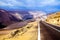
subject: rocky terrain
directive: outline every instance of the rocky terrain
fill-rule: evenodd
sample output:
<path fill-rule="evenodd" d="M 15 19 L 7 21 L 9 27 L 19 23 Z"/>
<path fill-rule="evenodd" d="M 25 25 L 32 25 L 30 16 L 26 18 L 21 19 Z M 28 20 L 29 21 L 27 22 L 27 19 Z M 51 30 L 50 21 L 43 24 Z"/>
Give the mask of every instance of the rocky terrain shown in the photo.
<path fill-rule="evenodd" d="M 42 16 L 43 16 L 47 13 L 40 11 L 25 11 L 17 10 L 11 11 L 10 9 L 10 11 L 2 9 L 0 9 L 0 27 L 3 28 L 6 26 L 8 26 L 15 23 L 20 22 L 24 20 L 34 19 L 32 18 L 36 19 L 40 17 L 42 18 Z M 43 17 L 43 19 L 44 19 L 44 18 Z"/>
<path fill-rule="evenodd" d="M 9 14 L 9 12 L 5 10 L 1 9 L 0 10 L 0 27 L 2 28 L 11 24 L 13 24 L 13 23 L 22 21 L 22 19 L 18 19 L 18 18 L 11 14 Z"/>
<path fill-rule="evenodd" d="M 56 12 L 56 13 L 51 14 L 47 16 L 46 22 L 51 24 L 60 26 L 60 12 Z"/>

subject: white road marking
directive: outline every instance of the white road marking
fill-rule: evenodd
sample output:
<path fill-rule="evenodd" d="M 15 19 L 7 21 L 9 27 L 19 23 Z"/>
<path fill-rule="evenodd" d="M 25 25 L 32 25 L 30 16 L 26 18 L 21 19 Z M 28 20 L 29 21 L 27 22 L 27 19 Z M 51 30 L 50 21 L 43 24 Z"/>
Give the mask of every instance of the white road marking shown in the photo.
<path fill-rule="evenodd" d="M 38 21 L 38 40 L 41 40 L 40 29 L 40 25 Z"/>
<path fill-rule="evenodd" d="M 45 23 L 44 24 L 53 29 L 59 32 L 60 32 L 60 30 L 57 29 Z"/>

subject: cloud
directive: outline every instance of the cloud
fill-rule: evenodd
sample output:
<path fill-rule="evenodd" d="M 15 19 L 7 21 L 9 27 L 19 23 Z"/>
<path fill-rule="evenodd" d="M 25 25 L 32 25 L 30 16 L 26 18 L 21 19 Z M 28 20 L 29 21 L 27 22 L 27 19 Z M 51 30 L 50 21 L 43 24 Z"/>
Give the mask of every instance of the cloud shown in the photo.
<path fill-rule="evenodd" d="M 0 6 L 14 6 L 18 7 L 19 6 L 32 7 L 41 7 L 48 6 L 52 6 L 59 5 L 60 3 L 60 1 L 56 0 L 22 0 L 24 1 L 20 0 L 22 1 L 16 0 L 5 0 L 7 1 L 3 0 L 1 1 L 0 2 Z"/>
<path fill-rule="evenodd" d="M 34 9 L 47 11 L 52 11 L 50 10 L 54 11 L 53 10 L 55 11 L 60 9 L 60 8 L 57 7 L 60 6 L 60 0 L 1 0 L 0 2 L 0 6 L 6 7 L 7 8 L 8 7 L 12 9 L 12 8 L 15 9 L 27 9 L 34 10 Z"/>
<path fill-rule="evenodd" d="M 7 3 L 0 1 L 0 6 L 14 6 L 14 5 Z"/>
<path fill-rule="evenodd" d="M 37 3 L 38 7 L 51 6 L 55 6 L 60 4 L 60 1 L 54 0 L 42 0 L 41 3 L 40 1 L 38 5 Z M 39 5 L 40 5 L 41 6 L 39 6 Z"/>
<path fill-rule="evenodd" d="M 32 5 L 32 6 L 36 4 L 36 0 L 26 0 L 25 3 L 26 1 L 26 5 Z"/>
<path fill-rule="evenodd" d="M 9 0 L 10 3 L 14 5 L 20 6 L 24 5 L 24 3 L 20 1 L 14 0 Z"/>
<path fill-rule="evenodd" d="M 16 6 L 23 6 L 25 4 L 23 2 L 19 2 L 15 0 L 9 0 L 3 1 L 5 0 L 1 1 L 0 2 L 0 6 L 10 6 L 14 7 L 14 6 L 18 7 Z"/>

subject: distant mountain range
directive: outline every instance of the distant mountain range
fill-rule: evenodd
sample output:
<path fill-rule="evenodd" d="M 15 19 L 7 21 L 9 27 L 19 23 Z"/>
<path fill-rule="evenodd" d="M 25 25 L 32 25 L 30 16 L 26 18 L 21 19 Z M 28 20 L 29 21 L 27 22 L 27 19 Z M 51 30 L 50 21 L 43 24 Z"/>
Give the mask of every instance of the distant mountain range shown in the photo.
<path fill-rule="evenodd" d="M 0 10 L 0 27 L 3 28 L 4 27 L 12 24 L 18 22 L 29 19 L 33 18 L 34 17 L 27 12 L 29 11 L 9 11 L 1 9 Z"/>
<path fill-rule="evenodd" d="M 40 16 L 47 14 L 45 12 L 39 11 L 24 11 L 18 10 L 10 11 L 2 9 L 0 9 L 0 27 L 3 28 L 4 27 L 15 23 L 18 22 L 25 20 L 31 19 L 39 17 L 42 17 Z"/>
<path fill-rule="evenodd" d="M 16 10 L 14 11 L 8 11 L 10 15 L 11 14 L 19 19 L 19 18 L 25 20 L 33 18 L 33 15 L 30 14 L 29 11 L 23 11 L 17 10 L 19 11 Z"/>

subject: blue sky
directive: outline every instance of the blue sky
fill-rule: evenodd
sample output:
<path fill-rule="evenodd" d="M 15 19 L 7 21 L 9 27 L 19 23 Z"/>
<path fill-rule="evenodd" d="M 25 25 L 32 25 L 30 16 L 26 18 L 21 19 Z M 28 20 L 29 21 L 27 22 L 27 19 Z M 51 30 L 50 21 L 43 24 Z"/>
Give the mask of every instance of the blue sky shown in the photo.
<path fill-rule="evenodd" d="M 60 0 L 0 0 L 0 8 L 11 10 L 16 10 L 14 9 L 21 10 L 39 10 L 44 11 L 50 13 L 48 12 L 53 12 L 60 11 Z"/>

